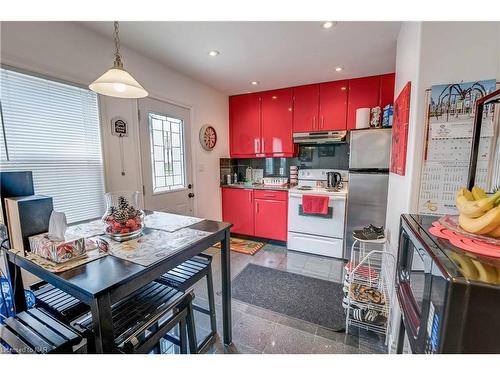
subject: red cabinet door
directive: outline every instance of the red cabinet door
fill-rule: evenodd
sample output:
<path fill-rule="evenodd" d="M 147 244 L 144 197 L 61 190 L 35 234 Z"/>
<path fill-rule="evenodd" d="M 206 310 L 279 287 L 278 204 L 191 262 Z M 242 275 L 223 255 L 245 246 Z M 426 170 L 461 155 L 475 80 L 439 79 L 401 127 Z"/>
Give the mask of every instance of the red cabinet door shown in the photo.
<path fill-rule="evenodd" d="M 262 153 L 266 156 L 273 156 L 277 157 L 288 156 L 292 156 L 294 152 L 294 148 L 292 136 L 293 112 L 293 105 L 292 88 L 260 92 L 261 98 L 262 146 Z"/>
<path fill-rule="evenodd" d="M 320 85 L 316 84 L 308 85 L 296 87 L 293 90 L 293 94 L 294 98 L 293 103 L 293 133 L 302 132 L 311 132 L 318 129 L 318 118 Z"/>
<path fill-rule="evenodd" d="M 222 207 L 223 221 L 234 224 L 230 231 L 232 232 L 247 235 L 254 235 L 254 214 L 253 191 L 252 189 L 231 188 L 222 188 Z"/>
<path fill-rule="evenodd" d="M 230 131 L 230 153 L 232 157 L 252 157 L 261 152 L 261 132 L 260 109 L 260 97 L 256 94 L 247 94 L 243 95 L 233 96 L 229 98 Z"/>
<path fill-rule="evenodd" d="M 337 81 L 324 83 L 320 84 L 319 107 L 319 130 L 321 131 L 346 130 L 347 122 L 348 80 L 344 80 L 342 81 Z"/>
<path fill-rule="evenodd" d="M 270 239 L 285 241 L 287 240 L 287 201 L 269 200 L 255 199 L 255 236 Z"/>
<path fill-rule="evenodd" d="M 391 73 L 389 74 L 385 74 L 380 76 L 380 106 L 382 110 L 386 105 L 393 104 L 394 98 L 395 77 L 395 73 Z"/>
<path fill-rule="evenodd" d="M 366 77 L 349 80 L 347 123 L 347 130 L 355 129 L 356 125 L 356 110 L 359 108 L 372 108 L 379 105 L 380 87 L 380 76 L 369 76 L 371 77 Z"/>

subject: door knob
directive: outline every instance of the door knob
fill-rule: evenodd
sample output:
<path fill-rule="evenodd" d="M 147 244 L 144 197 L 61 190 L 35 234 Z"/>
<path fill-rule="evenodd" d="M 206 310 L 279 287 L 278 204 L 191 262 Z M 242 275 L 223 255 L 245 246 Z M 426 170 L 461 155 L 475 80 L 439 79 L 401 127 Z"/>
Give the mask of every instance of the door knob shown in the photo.
<path fill-rule="evenodd" d="M 192 184 L 188 184 L 187 188 L 188 186 L 188 189 L 192 189 Z"/>
<path fill-rule="evenodd" d="M 192 198 L 196 195 L 193 193 L 189 193 L 188 196 L 190 198 Z"/>

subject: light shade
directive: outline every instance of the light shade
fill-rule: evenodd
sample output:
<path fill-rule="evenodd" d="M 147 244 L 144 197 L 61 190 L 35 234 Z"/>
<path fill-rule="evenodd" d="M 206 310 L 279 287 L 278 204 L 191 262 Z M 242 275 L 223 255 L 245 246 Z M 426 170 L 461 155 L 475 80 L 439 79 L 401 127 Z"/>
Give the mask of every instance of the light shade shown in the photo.
<path fill-rule="evenodd" d="M 88 86 L 91 90 L 100 94 L 113 97 L 126 98 L 143 98 L 148 96 L 148 92 L 125 70 L 115 66 L 106 72 L 92 83 Z"/>

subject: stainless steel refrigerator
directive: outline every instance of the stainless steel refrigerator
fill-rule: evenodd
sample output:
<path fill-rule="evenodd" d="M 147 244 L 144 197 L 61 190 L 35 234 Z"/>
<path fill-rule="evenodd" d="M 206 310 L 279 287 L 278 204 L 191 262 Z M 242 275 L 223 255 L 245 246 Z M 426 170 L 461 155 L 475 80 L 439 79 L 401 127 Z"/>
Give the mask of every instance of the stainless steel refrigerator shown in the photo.
<path fill-rule="evenodd" d="M 352 231 L 371 224 L 378 226 L 385 226 L 387 199 L 390 155 L 391 145 L 391 129 L 363 129 L 350 131 L 350 149 L 349 164 L 347 221 L 345 237 L 344 258 L 349 259 L 353 242 Z"/>

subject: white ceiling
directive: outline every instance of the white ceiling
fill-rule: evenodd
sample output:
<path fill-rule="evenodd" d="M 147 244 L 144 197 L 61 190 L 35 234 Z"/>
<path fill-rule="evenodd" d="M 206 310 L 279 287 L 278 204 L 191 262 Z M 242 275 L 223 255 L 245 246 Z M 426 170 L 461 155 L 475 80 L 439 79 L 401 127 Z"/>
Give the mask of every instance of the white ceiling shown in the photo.
<path fill-rule="evenodd" d="M 140 53 L 165 64 L 178 71 L 207 84 L 227 94 L 233 94 L 326 81 L 392 72 L 395 68 L 396 40 L 400 26 L 400 22 L 340 22 L 332 29 L 323 29 L 320 22 L 120 22 L 120 38 L 122 44 Z M 83 22 L 83 26 L 111 38 L 113 30 L 112 22 Z M 220 55 L 213 57 L 207 56 L 210 50 L 220 50 Z M 336 65 L 345 69 L 338 74 L 335 70 Z M 251 86 L 250 81 L 259 81 L 259 86 Z"/>

